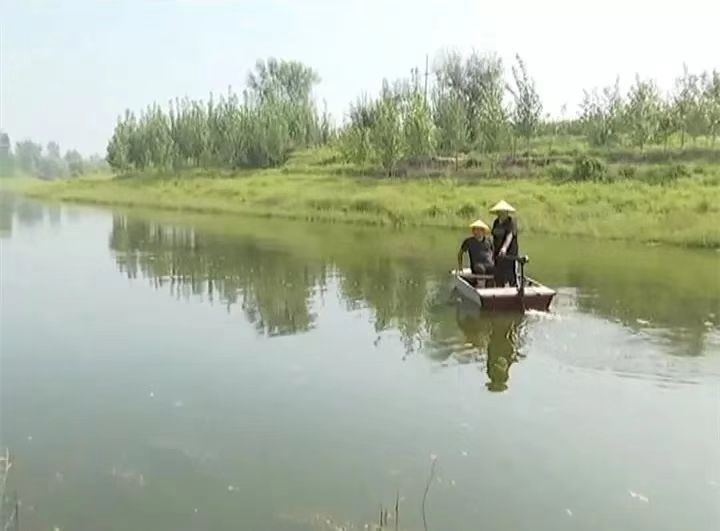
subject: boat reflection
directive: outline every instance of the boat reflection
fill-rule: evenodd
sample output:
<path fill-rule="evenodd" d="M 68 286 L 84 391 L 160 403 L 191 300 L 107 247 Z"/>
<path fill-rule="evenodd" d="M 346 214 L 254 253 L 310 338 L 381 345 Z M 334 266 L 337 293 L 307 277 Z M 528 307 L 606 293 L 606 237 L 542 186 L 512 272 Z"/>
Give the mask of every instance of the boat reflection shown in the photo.
<path fill-rule="evenodd" d="M 465 337 L 466 344 L 470 344 L 479 351 L 480 355 L 476 359 L 485 358 L 487 381 L 486 386 L 489 391 L 500 392 L 507 390 L 510 376 L 510 369 L 513 364 L 523 357 L 520 351 L 525 323 L 525 317 L 522 313 L 488 312 L 480 312 L 475 305 L 460 303 L 456 306 L 456 315 L 457 323 Z"/>

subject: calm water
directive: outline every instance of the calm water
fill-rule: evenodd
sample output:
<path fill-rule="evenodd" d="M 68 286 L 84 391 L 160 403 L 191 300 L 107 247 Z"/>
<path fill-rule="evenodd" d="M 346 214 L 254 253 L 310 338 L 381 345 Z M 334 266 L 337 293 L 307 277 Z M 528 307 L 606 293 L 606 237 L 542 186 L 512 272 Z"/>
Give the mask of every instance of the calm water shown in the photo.
<path fill-rule="evenodd" d="M 530 273 L 559 290 L 551 315 L 484 315 L 453 300 L 446 275 L 463 234 L 441 231 L 398 232 L 261 220 L 121 212 L 43 205 L 3 196 L 0 210 L 2 256 L 1 417 L 0 445 L 9 446 L 16 458 L 12 487 L 22 496 L 22 530 L 318 530 L 376 522 L 381 505 L 391 510 L 399 494 L 400 530 L 423 530 L 421 503 L 433 457 L 437 460 L 426 503 L 427 526 L 433 530 L 714 530 L 720 529 L 720 278 L 719 253 L 525 237 L 522 243 L 532 259 Z"/>

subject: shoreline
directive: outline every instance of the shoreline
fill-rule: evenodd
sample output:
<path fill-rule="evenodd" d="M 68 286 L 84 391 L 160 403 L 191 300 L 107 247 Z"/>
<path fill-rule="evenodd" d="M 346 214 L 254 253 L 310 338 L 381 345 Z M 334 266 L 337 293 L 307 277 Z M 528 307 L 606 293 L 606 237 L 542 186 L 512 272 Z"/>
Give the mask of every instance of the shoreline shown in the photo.
<path fill-rule="evenodd" d="M 85 178 L 63 181 L 41 181 L 26 179 L 11 185 L 12 178 L 1 180 L 0 188 L 38 199 L 93 205 L 154 209 L 187 213 L 235 215 L 330 223 L 401 228 L 430 228 L 463 229 L 475 218 L 493 221 L 487 207 L 502 197 L 516 206 L 522 233 L 595 240 L 624 241 L 699 249 L 720 249 L 720 187 L 689 178 L 661 186 L 634 182 L 614 183 L 554 183 L 546 179 L 489 179 L 473 182 L 447 178 L 433 179 L 386 180 L 300 173 L 280 170 L 263 170 L 230 176 L 214 177 L 192 175 L 162 176 L 147 175 L 130 178 Z"/>

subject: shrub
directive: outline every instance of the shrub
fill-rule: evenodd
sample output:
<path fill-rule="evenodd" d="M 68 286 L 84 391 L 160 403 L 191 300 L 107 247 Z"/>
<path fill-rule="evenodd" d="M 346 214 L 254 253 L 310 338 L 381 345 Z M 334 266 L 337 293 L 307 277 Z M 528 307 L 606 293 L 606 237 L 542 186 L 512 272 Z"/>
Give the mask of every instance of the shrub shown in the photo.
<path fill-rule="evenodd" d="M 578 181 L 602 181 L 606 174 L 606 168 L 602 161 L 596 158 L 587 156 L 582 156 L 577 158 L 576 158 L 572 176 L 573 180 Z"/>
<path fill-rule="evenodd" d="M 549 174 L 552 179 L 559 181 L 567 181 L 571 179 L 573 172 L 571 167 L 567 165 L 563 164 L 552 164 L 548 169 Z"/>
<path fill-rule="evenodd" d="M 618 172 L 619 176 L 625 179 L 635 179 L 637 175 L 637 167 L 632 165 L 624 165 L 619 168 Z"/>

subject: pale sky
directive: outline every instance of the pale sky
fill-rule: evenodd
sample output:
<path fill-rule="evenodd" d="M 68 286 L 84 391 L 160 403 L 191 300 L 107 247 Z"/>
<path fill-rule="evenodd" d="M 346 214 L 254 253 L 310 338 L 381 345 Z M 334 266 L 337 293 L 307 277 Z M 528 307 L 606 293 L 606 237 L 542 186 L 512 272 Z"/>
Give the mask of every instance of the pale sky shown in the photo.
<path fill-rule="evenodd" d="M 663 89 L 670 89 L 684 62 L 694 71 L 720 69 L 720 0 L 593 0 L 519 0 L 503 3 L 497 0 L 247 0 L 110 0 L 0 0 L 0 128 L 8 132 L 13 142 L 28 137 L 43 143 L 55 139 L 63 149 L 75 147 L 84 153 L 103 153 L 117 116 L 127 108 L 137 110 L 154 101 L 164 104 L 174 96 L 207 97 L 210 91 L 223 92 L 229 84 L 239 91 L 256 58 L 274 57 L 299 60 L 315 68 L 323 79 L 317 91 L 339 122 L 350 101 L 363 92 L 376 92 L 383 78 L 406 77 L 413 66 L 423 67 L 426 52 L 432 57 L 441 49 L 452 48 L 462 51 L 497 52 L 508 64 L 517 52 L 527 61 L 547 111 L 557 114 L 564 103 L 575 114 L 584 89 L 610 84 L 618 74 L 624 87 L 631 83 L 636 73 L 656 79 Z"/>

